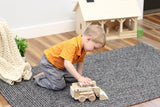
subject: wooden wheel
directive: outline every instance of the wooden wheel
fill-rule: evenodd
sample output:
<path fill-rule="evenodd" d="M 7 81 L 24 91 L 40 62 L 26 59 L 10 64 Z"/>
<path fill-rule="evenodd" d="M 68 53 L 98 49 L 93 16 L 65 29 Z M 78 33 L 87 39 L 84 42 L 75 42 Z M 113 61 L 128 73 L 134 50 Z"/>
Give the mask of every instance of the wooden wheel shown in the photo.
<path fill-rule="evenodd" d="M 96 100 L 96 96 L 94 94 L 90 94 L 92 95 L 89 95 L 89 101 L 91 101 L 91 102 Z"/>
<path fill-rule="evenodd" d="M 82 102 L 84 102 L 86 99 L 86 97 L 82 95 L 79 96 L 79 101 Z"/>

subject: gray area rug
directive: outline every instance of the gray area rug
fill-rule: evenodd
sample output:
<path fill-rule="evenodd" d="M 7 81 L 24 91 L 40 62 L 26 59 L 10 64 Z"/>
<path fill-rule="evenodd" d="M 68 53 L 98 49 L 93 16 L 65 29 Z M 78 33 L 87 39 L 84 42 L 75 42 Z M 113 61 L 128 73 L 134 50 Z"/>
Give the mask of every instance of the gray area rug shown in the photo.
<path fill-rule="evenodd" d="M 16 83 L 13 87 L 7 84 L 0 80 L 0 91 L 2 94 L 9 102 L 13 107 L 124 107 L 135 104 L 150 100 L 151 99 L 156 98 L 160 96 L 160 51 L 153 48 L 144 44 L 140 43 L 139 45 L 119 49 L 111 51 L 99 53 L 97 54 L 87 55 L 84 64 L 84 75 L 89 77 L 97 82 L 97 85 L 103 89 L 107 94 L 110 100 L 103 101 L 97 100 L 93 102 L 87 101 L 83 103 L 80 103 L 72 98 L 70 95 L 69 89 L 70 83 L 68 83 L 66 88 L 61 91 L 54 91 L 45 89 L 40 87 L 33 84 L 33 80 L 28 81 L 24 81 L 20 83 Z M 34 75 L 40 72 L 39 66 L 37 66 L 32 69 Z"/>

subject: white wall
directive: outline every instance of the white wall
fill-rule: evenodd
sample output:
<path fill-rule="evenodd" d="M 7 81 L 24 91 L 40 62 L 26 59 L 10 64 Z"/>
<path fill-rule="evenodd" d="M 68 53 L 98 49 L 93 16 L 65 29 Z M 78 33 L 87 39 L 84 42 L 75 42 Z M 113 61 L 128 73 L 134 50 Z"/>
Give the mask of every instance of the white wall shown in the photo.
<path fill-rule="evenodd" d="M 12 29 L 13 28 L 18 28 L 26 26 L 38 25 L 43 24 L 53 23 L 66 20 L 74 20 L 74 15 L 72 11 L 74 6 L 74 2 L 73 4 L 71 0 L 0 0 L 0 15 L 8 21 Z"/>
<path fill-rule="evenodd" d="M 137 0 L 140 11 L 141 13 L 141 17 L 140 15 L 139 19 L 143 19 L 143 15 L 144 5 L 144 0 Z"/>
<path fill-rule="evenodd" d="M 75 18 L 74 14 L 73 9 L 75 5 L 77 0 L 0 0 L 0 17 L 4 18 L 8 23 L 13 32 L 13 36 L 17 35 L 16 34 L 22 37 L 29 38 L 54 34 L 58 33 L 71 31 L 75 30 Z M 143 7 L 142 4 L 143 4 L 143 0 L 137 0 L 139 4 L 139 6 Z"/>
<path fill-rule="evenodd" d="M 24 36 L 28 38 L 37 36 L 50 35 L 48 34 L 58 33 L 63 31 L 74 30 L 74 19 L 75 21 L 73 9 L 75 5 L 76 2 L 74 2 L 71 0 L 0 0 L 0 17 L 4 18 L 8 23 L 14 34 L 18 34 L 22 36 Z M 67 28 L 60 25 L 64 25 L 62 24 L 71 24 L 73 25 L 68 25 Z M 57 28 L 57 23 L 58 25 L 61 28 Z M 68 29 L 68 27 L 69 27 L 71 28 Z M 46 31 L 42 30 L 45 29 Z M 30 29 L 32 28 L 33 30 Z"/>

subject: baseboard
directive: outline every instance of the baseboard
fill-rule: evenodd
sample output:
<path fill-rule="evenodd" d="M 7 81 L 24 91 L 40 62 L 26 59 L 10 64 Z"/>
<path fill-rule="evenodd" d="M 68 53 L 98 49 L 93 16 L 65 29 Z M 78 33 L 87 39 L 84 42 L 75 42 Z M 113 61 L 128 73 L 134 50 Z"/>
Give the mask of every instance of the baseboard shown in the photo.
<path fill-rule="evenodd" d="M 156 13 L 159 13 L 160 12 L 160 8 L 156 9 L 144 10 L 144 15 Z"/>
<path fill-rule="evenodd" d="M 20 38 L 21 37 L 28 39 L 31 38 L 40 37 L 48 35 L 52 35 L 54 34 L 67 32 L 74 31 L 75 29 L 75 21 L 73 20 L 69 20 L 61 22 L 60 22 L 48 24 L 43 25 L 31 26 L 22 28 L 12 29 L 11 30 L 11 31 L 13 35 L 14 38 L 17 34 Z"/>
<path fill-rule="evenodd" d="M 22 28 L 12 29 L 11 30 L 13 36 L 14 38 L 17 34 L 20 38 L 21 37 L 28 39 L 32 38 L 45 36 L 50 35 L 61 33 L 73 31 L 75 30 L 75 21 L 73 20 L 70 20 L 66 21 L 54 23 L 42 25 L 32 26 Z"/>

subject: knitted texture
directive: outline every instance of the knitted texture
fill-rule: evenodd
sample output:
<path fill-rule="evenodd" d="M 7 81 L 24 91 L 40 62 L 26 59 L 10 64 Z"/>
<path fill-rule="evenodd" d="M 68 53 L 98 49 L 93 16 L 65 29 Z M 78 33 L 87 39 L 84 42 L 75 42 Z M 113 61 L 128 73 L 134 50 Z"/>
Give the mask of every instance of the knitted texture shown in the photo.
<path fill-rule="evenodd" d="M 6 82 L 12 85 L 15 83 L 13 82 L 19 82 L 23 79 L 22 78 L 25 80 L 29 80 L 31 77 L 32 76 L 31 67 L 29 63 L 25 63 L 22 58 L 19 52 L 16 44 L 14 39 L 11 34 L 11 33 L 7 24 L 3 22 L 0 22 L 0 79 L 1 79 Z"/>

